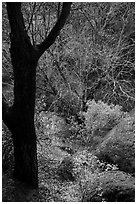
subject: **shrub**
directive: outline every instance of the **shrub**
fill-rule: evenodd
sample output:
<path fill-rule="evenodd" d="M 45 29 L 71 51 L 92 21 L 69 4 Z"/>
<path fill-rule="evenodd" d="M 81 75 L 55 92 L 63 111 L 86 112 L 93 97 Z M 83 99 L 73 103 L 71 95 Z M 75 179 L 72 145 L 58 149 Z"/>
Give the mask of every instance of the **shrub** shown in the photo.
<path fill-rule="evenodd" d="M 132 176 L 121 171 L 113 170 L 109 170 L 111 171 L 105 171 L 97 174 L 93 174 L 84 182 L 82 187 L 83 197 L 82 202 L 135 202 L 135 181 L 133 177 Z"/>
<path fill-rule="evenodd" d="M 66 93 L 56 100 L 54 104 L 53 104 L 55 109 L 54 110 L 54 111 L 63 115 L 67 117 L 71 116 L 75 116 L 80 110 L 80 101 L 77 95 L 73 92 L 71 92 L 67 91 Z"/>
<path fill-rule="evenodd" d="M 108 105 L 101 101 L 95 102 L 95 100 L 91 100 L 93 101 L 88 101 L 87 106 L 88 107 L 86 112 L 82 112 L 81 114 L 85 119 L 83 123 L 79 125 L 79 124 L 72 119 L 71 121 L 71 125 L 69 129 L 71 133 L 72 134 L 70 134 L 72 138 L 81 141 L 82 144 L 92 145 L 92 147 L 94 147 L 99 143 L 103 140 L 102 139 L 107 133 L 110 130 L 117 124 L 120 122 L 121 118 L 125 117 L 128 114 L 121 111 L 121 107 L 117 105 L 116 106 L 112 105 Z"/>
<path fill-rule="evenodd" d="M 103 142 L 97 147 L 95 155 L 101 160 L 115 164 L 119 167 L 120 170 L 131 174 L 134 176 L 135 174 L 135 118 L 130 116 L 125 118 L 119 123 L 119 124 L 108 133 L 106 137 L 103 138 Z"/>
<path fill-rule="evenodd" d="M 78 121 L 76 121 L 74 117 L 71 117 L 70 119 L 70 123 L 69 130 L 70 134 L 68 135 L 70 135 L 70 139 L 76 140 L 80 142 L 81 144 L 85 144 L 87 141 L 87 131 L 85 127 L 85 123 L 83 120 L 83 123 L 79 124 Z"/>
<path fill-rule="evenodd" d="M 83 113 L 85 117 L 85 125 L 88 132 L 89 133 L 94 136 L 100 135 L 101 136 L 105 136 L 103 135 L 115 126 L 115 125 L 119 123 L 121 118 L 126 116 L 125 115 L 127 114 L 121 111 L 122 107 L 118 105 L 114 106 L 113 104 L 109 105 L 101 101 L 98 101 L 96 104 L 95 100 L 91 100 L 93 101 L 88 101 L 87 104 L 88 107 L 87 112 Z"/>

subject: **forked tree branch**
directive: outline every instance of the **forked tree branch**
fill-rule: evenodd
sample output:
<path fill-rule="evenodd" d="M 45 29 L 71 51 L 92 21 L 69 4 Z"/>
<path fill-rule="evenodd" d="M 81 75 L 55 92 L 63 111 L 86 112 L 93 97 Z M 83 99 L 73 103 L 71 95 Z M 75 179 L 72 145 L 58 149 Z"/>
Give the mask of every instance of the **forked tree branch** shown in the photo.
<path fill-rule="evenodd" d="M 21 3 L 17 2 L 16 3 L 14 2 L 9 2 L 7 3 L 7 7 L 8 17 L 9 21 L 12 35 L 16 35 L 14 36 L 18 37 L 16 36 L 21 37 L 22 33 L 23 35 L 25 31 L 25 26 L 23 16 L 21 10 Z"/>
<path fill-rule="evenodd" d="M 49 34 L 46 38 L 41 44 L 37 45 L 38 51 L 38 57 L 40 57 L 45 51 L 46 50 L 55 42 L 56 38 L 59 34 L 60 30 L 62 29 L 65 24 L 67 18 L 70 12 L 71 7 L 71 3 L 69 2 L 65 2 L 67 3 L 63 3 L 62 10 L 60 15 L 55 25 L 52 29 Z"/>

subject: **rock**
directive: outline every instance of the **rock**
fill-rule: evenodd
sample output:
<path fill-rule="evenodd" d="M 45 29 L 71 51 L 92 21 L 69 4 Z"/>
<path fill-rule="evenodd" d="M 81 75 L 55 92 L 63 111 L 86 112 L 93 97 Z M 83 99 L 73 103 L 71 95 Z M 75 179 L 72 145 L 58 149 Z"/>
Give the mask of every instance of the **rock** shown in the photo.
<path fill-rule="evenodd" d="M 57 174 L 62 181 L 74 181 L 75 179 L 73 175 L 73 162 L 71 158 L 69 157 L 65 157 L 59 166 L 57 170 Z"/>
<path fill-rule="evenodd" d="M 134 117 L 130 117 L 125 118 L 104 137 L 103 142 L 99 145 L 98 146 L 95 152 L 95 154 L 100 160 L 117 165 L 119 169 L 125 172 L 131 173 L 133 176 L 135 173 L 135 121 Z"/>
<path fill-rule="evenodd" d="M 82 188 L 83 188 L 83 197 L 82 202 L 104 202 L 102 201 L 111 202 L 134 202 L 135 200 L 135 184 L 134 177 L 131 176 L 123 172 L 117 171 L 111 171 L 109 172 L 105 172 L 98 174 L 93 174 L 90 179 L 87 180 L 84 184 Z"/>

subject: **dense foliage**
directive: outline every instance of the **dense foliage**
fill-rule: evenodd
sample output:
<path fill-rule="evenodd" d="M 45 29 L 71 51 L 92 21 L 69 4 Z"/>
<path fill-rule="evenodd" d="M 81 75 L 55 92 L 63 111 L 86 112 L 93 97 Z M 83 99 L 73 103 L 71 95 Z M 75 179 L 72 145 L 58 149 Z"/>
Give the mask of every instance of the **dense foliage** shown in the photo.
<path fill-rule="evenodd" d="M 135 98 L 135 2 L 77 2 L 72 4 L 70 15 L 55 42 L 43 55 L 40 59 L 37 69 L 35 111 L 35 125 L 37 137 L 37 148 L 39 171 L 39 188 L 41 193 L 36 195 L 29 191 L 25 192 L 28 196 L 27 198 L 21 196 L 24 191 L 24 187 L 19 194 L 21 198 L 16 195 L 11 198 L 6 198 L 9 190 L 11 194 L 16 192 L 17 188 L 11 189 L 8 182 L 8 190 L 4 189 L 4 200 L 7 201 L 68 201 L 77 202 L 84 201 L 88 202 L 101 201 L 134 201 L 134 127 L 134 119 L 128 112 L 134 108 Z M 22 10 L 28 34 L 33 45 L 42 42 L 44 37 L 48 35 L 59 16 L 62 7 L 62 3 L 41 2 L 26 2 L 22 4 Z M 14 86 L 14 76 L 11 63 L 10 52 L 10 43 L 9 34 L 10 30 L 5 3 L 3 3 L 2 34 L 2 58 L 3 62 L 2 71 L 2 95 L 11 106 L 14 100 L 13 92 Z M 14 163 L 12 137 L 4 124 L 2 134 L 2 151 L 3 169 L 4 173 L 11 171 Z M 4 179 L 4 184 L 6 187 L 6 182 Z M 14 186 L 13 181 L 10 183 Z"/>

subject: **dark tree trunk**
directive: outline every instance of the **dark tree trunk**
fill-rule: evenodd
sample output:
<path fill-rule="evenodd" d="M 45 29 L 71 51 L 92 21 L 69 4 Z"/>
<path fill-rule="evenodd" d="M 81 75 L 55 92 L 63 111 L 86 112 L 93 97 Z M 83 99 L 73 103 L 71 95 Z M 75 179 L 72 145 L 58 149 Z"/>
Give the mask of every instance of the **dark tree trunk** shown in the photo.
<path fill-rule="evenodd" d="M 20 118 L 20 123 L 19 121 L 17 122 L 16 120 L 16 126 L 13 132 L 13 136 L 14 152 L 15 163 L 14 170 L 14 177 L 28 184 L 33 187 L 38 187 L 38 173 L 36 147 L 36 137 L 35 132 L 34 125 L 32 122 L 32 121 L 31 117 L 28 117 L 26 121 Z M 25 120 L 26 115 L 22 115 L 22 116 Z M 21 111 L 20 114 L 22 114 Z M 22 122 L 22 126 L 21 124 Z M 29 126 L 30 124 L 30 128 Z"/>
<path fill-rule="evenodd" d="M 14 172 L 14 177 L 28 184 L 33 187 L 38 187 L 38 173 L 37 158 L 36 137 L 34 123 L 35 94 L 36 89 L 35 85 L 36 77 L 36 68 L 37 62 L 33 61 L 34 55 L 29 49 L 24 53 L 19 52 L 19 47 L 22 42 L 18 42 L 18 45 L 16 44 L 14 39 L 11 39 L 11 51 L 12 61 L 14 73 L 14 103 L 12 107 L 6 112 L 8 117 L 6 117 L 7 120 L 4 120 L 5 124 L 7 125 L 12 134 L 14 149 L 14 157 L 15 161 Z M 3 109 L 8 107 L 3 104 Z M 4 114 L 3 115 L 3 120 L 4 118 Z M 33 52 L 35 51 L 32 49 Z"/>
<path fill-rule="evenodd" d="M 57 22 L 51 31 L 49 35 L 39 46 L 33 47 L 27 34 L 24 23 L 23 17 L 21 11 L 21 3 L 9 2 L 11 3 L 7 3 L 7 9 L 9 21 L 11 29 L 11 33 L 10 37 L 11 43 L 11 47 L 10 52 L 14 75 L 14 103 L 12 107 L 8 107 L 8 105 L 4 99 L 3 102 L 3 108 L 2 112 L 3 116 L 3 120 L 11 132 L 13 140 L 14 148 L 14 154 L 15 162 L 14 173 L 14 177 L 28 184 L 33 187 L 38 187 L 38 171 L 37 158 L 36 137 L 34 123 L 35 96 L 36 88 L 36 68 L 38 60 L 44 52 L 49 46 L 53 44 L 61 29 L 64 25 L 70 10 L 71 3 L 63 3 L 62 11 L 59 18 Z"/>
<path fill-rule="evenodd" d="M 13 68 L 14 76 L 14 102 L 13 106 L 9 111 L 11 118 L 11 122 L 8 126 L 11 131 L 13 140 L 15 165 L 14 168 L 14 177 L 28 184 L 33 187 L 38 187 L 38 171 L 37 158 L 36 137 L 34 123 L 35 94 L 36 90 L 36 69 L 38 58 L 36 58 L 36 52 L 32 45 L 28 36 L 25 30 L 25 27 L 21 10 L 21 3 L 8 3 L 7 8 L 9 20 L 11 27 L 11 33 L 10 37 L 11 45 L 10 51 Z"/>
<path fill-rule="evenodd" d="M 35 92 L 36 64 L 34 61 L 32 64 L 32 60 L 27 58 L 24 59 L 18 56 L 11 57 L 13 62 L 15 59 L 16 65 L 13 66 L 16 73 L 16 70 L 20 70 L 20 74 L 18 74 L 14 73 L 15 77 L 14 96 L 14 104 L 12 110 L 14 125 L 12 132 L 13 137 L 14 151 L 15 162 L 14 173 L 14 177 L 19 179 L 28 184 L 33 185 L 33 187 L 37 187 L 38 185 L 38 173 L 37 160 L 36 141 L 36 137 L 34 123 L 34 119 L 35 97 Z M 12 52 L 14 53 L 17 51 L 13 48 Z"/>

